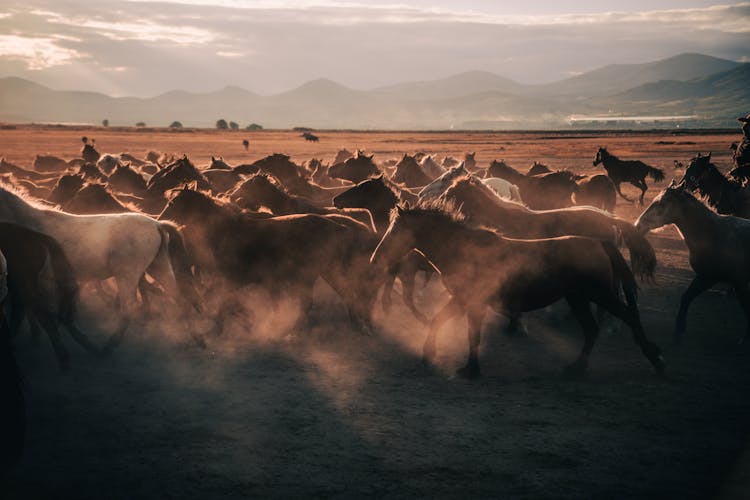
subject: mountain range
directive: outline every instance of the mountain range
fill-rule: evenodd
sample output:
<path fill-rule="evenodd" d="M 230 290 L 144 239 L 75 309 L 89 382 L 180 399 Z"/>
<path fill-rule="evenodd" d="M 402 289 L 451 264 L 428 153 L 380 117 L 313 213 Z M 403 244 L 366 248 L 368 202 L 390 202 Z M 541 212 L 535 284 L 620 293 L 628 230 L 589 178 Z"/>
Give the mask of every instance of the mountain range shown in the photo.
<path fill-rule="evenodd" d="M 149 98 L 115 97 L 93 92 L 54 90 L 27 80 L 14 77 L 0 78 L 0 121 L 12 123 L 42 122 L 99 124 L 106 118 L 111 125 L 134 125 L 141 121 L 151 126 L 167 126 L 175 120 L 187 127 L 212 127 L 220 117 L 245 125 L 253 122 L 268 128 L 289 128 L 297 126 L 332 129 L 401 129 L 424 130 L 447 129 L 536 129 L 567 128 L 572 126 L 645 128 L 682 126 L 697 127 L 736 127 L 736 117 L 750 113 L 750 63 L 741 63 L 700 54 L 681 54 L 670 58 L 642 64 L 611 65 L 552 83 L 533 85 L 522 84 L 489 72 L 471 71 L 436 80 L 404 83 L 368 90 L 355 90 L 326 79 L 313 80 L 287 92 L 266 97 L 232 85 L 211 93 L 193 93 L 177 90 Z"/>

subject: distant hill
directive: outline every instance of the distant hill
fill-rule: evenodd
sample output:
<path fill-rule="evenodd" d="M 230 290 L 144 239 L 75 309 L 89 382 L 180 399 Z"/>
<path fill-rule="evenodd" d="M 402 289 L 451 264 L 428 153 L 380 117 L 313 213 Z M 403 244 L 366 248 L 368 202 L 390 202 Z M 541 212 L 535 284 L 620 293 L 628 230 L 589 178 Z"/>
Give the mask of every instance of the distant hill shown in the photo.
<path fill-rule="evenodd" d="M 700 54 L 687 53 L 654 62 L 639 64 L 618 64 L 610 65 L 550 84 L 530 86 L 528 90 L 535 94 L 584 97 L 595 96 L 605 96 L 624 91 L 644 84 L 666 80 L 684 81 L 730 70 L 741 64 L 737 62 Z"/>
<path fill-rule="evenodd" d="M 618 116 L 629 126 L 673 126 L 669 121 L 659 124 L 647 118 L 643 123 L 634 122 L 627 116 L 690 116 L 688 126 L 733 126 L 735 117 L 750 112 L 750 65 L 698 54 L 684 54 L 651 63 L 607 66 L 575 77 L 544 85 L 524 85 L 488 72 L 472 71 L 432 81 L 410 82 L 365 91 L 352 89 L 326 79 L 312 80 L 290 91 L 270 96 L 262 96 L 238 87 L 227 87 L 211 93 L 192 93 L 176 90 L 150 98 L 112 97 L 100 93 L 54 90 L 23 79 L 12 77 L 0 79 L 0 122 L 67 122 L 99 124 L 105 118 L 113 125 L 132 125 L 141 121 L 150 126 L 165 126 L 177 119 L 186 126 L 212 127 L 218 118 L 235 121 L 243 125 L 254 122 L 269 128 L 304 126 L 319 128 L 443 129 L 454 128 L 498 129 L 517 128 L 557 128 L 570 126 L 570 115 L 583 116 L 587 126 L 596 126 L 595 119 L 587 123 L 587 116 Z"/>

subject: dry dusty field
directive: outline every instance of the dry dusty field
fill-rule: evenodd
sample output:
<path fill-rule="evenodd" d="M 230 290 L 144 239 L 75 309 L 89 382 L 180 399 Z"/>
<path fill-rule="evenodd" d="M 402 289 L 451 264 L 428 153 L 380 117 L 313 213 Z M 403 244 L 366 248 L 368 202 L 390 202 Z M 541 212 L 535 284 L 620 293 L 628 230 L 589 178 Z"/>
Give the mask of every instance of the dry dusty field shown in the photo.
<path fill-rule="evenodd" d="M 527 337 L 506 337 L 488 320 L 480 354 L 484 378 L 473 383 L 451 376 L 464 361 L 467 349 L 465 319 L 448 324 L 438 339 L 439 360 L 434 370 L 423 369 L 418 358 L 425 332 L 397 300 L 389 316 L 376 307 L 377 334 L 367 337 L 349 330 L 344 308 L 329 288 L 316 288 L 315 326 L 306 337 L 291 339 L 281 335 L 291 304 L 274 317 L 260 295 L 247 294 L 260 319 L 256 332 L 235 328 L 200 351 L 187 340 L 185 328 L 208 328 L 203 319 L 175 319 L 168 308 L 131 326 L 124 344 L 108 358 L 93 358 L 66 339 L 72 353 L 72 371 L 61 376 L 46 338 L 36 348 L 26 333 L 15 340 L 26 380 L 29 410 L 28 448 L 22 464 L 0 483 L 0 496 L 11 498 L 341 498 L 362 497 L 393 498 L 747 498 L 750 481 L 750 346 L 736 346 L 746 324 L 734 297 L 720 287 L 698 298 L 690 311 L 686 341 L 680 350 L 671 346 L 671 334 L 680 296 L 692 277 L 685 246 L 673 228 L 651 235 L 659 260 L 655 283 L 641 283 L 640 308 L 647 334 L 665 350 L 669 379 L 658 379 L 624 328 L 607 325 L 594 351 L 588 378 L 574 382 L 561 377 L 561 368 L 575 357 L 583 338 L 563 306 L 526 315 Z M 35 153 L 48 152 L 70 158 L 79 151 L 81 134 L 96 138 L 99 151 L 144 154 L 148 149 L 187 154 L 198 164 L 205 164 L 213 153 L 232 163 L 250 161 L 273 152 L 285 152 L 298 162 L 314 157 L 331 158 L 340 147 L 367 149 L 380 161 L 417 150 L 455 155 L 474 150 L 481 166 L 501 157 L 524 172 L 534 160 L 585 173 L 597 171 L 591 161 L 599 144 L 626 158 L 638 158 L 666 170 L 667 180 L 682 173 L 672 168 L 673 159 L 686 160 L 698 151 L 712 151 L 719 167 L 729 167 L 729 144 L 740 135 L 556 133 L 320 133 L 320 143 L 311 145 L 292 132 L 190 132 L 23 128 L 0 131 L 0 156 L 29 167 Z M 93 337 L 103 340 L 112 323 L 112 312 L 85 289 L 81 321 Z M 422 287 L 418 279 L 417 305 L 431 315 L 446 301 L 436 279 Z M 641 208 L 618 200 L 617 213 L 633 221 Z M 249 154 L 241 146 L 243 137 L 251 141 Z M 647 202 L 659 191 L 650 188 Z"/>

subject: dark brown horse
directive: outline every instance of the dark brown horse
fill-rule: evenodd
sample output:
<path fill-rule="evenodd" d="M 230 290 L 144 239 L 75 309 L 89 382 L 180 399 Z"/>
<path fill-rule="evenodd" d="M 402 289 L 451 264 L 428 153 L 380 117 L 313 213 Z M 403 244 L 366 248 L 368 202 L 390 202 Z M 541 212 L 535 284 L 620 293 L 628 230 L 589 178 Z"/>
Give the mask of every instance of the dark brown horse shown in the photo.
<path fill-rule="evenodd" d="M 550 168 L 543 164 L 536 161 L 534 161 L 532 165 L 528 171 L 526 175 L 529 176 L 535 176 L 553 172 Z"/>
<path fill-rule="evenodd" d="M 510 238 L 539 239 L 571 235 L 595 238 L 615 244 L 621 237 L 630 252 L 632 266 L 636 274 L 646 278 L 652 278 L 656 264 L 656 254 L 650 243 L 630 222 L 602 211 L 586 207 L 572 207 L 561 209 L 539 211 L 531 210 L 521 204 L 497 197 L 490 189 L 477 179 L 472 177 L 465 177 L 456 181 L 440 199 L 460 208 L 469 223 L 496 229 Z"/>
<path fill-rule="evenodd" d="M 750 189 L 740 181 L 726 178 L 711 161 L 711 154 L 704 156 L 699 153 L 696 157 L 691 159 L 684 175 L 685 187 L 691 191 L 697 191 L 702 196 L 706 198 L 707 203 L 715 209 L 719 214 L 732 215 L 745 218 L 750 218 Z"/>
<path fill-rule="evenodd" d="M 611 243 L 593 239 L 572 236 L 538 240 L 514 240 L 503 237 L 492 231 L 472 228 L 451 213 L 438 209 L 406 209 L 398 206 L 388 230 L 370 259 L 378 267 L 392 265 L 413 249 L 418 249 L 436 266 L 452 299 L 432 320 L 424 347 L 424 359 L 431 362 L 435 356 L 437 331 L 452 317 L 465 313 L 469 316 L 469 354 L 466 366 L 457 371 L 460 376 L 475 378 L 480 375 L 478 356 L 481 326 L 488 306 L 503 314 L 516 315 L 541 308 L 565 298 L 584 331 L 585 343 L 577 360 L 565 369 L 570 375 L 583 375 L 587 369 L 589 357 L 598 335 L 598 325 L 590 310 L 590 303 L 595 303 L 622 320 L 632 329 L 636 342 L 658 373 L 663 373 L 664 363 L 658 347 L 646 338 L 640 319 L 636 298 L 637 288 L 634 278 L 623 257 Z M 626 304 L 619 299 L 619 288 L 625 293 Z"/>
<path fill-rule="evenodd" d="M 125 194 L 142 197 L 147 196 L 147 183 L 144 177 L 130 165 L 117 165 L 114 170 L 110 175 L 108 181 L 109 185 L 115 192 Z"/>
<path fill-rule="evenodd" d="M 406 191 L 401 191 L 398 186 L 387 180 L 384 176 L 380 176 L 363 181 L 334 198 L 334 205 L 338 208 L 360 208 L 367 209 L 372 215 L 377 234 L 382 237 L 389 224 L 390 212 L 399 202 L 416 203 L 418 198 L 410 193 L 405 195 Z M 389 280 L 384 288 L 382 303 L 385 311 L 390 311 L 392 286 L 396 276 L 400 279 L 402 286 L 402 298 L 404 303 L 417 319 L 423 323 L 427 323 L 427 319 L 418 309 L 414 303 L 415 276 L 418 271 L 425 271 L 429 277 L 435 269 L 417 252 L 412 252 L 405 259 L 390 270 Z"/>
<path fill-rule="evenodd" d="M 750 280 L 750 221 L 738 217 L 717 214 L 702 203 L 689 193 L 685 181 L 677 185 L 673 180 L 671 185 L 659 194 L 637 220 L 636 227 L 644 233 L 668 224 L 676 225 L 684 239 L 689 251 L 689 262 L 695 273 L 695 277 L 682 296 L 676 322 L 674 340 L 679 345 L 686 330 L 686 319 L 689 306 L 696 297 L 718 283 L 727 283 L 733 286 L 744 314 L 748 320 L 745 340 L 750 339 L 750 292 L 747 287 Z"/>
<path fill-rule="evenodd" d="M 97 183 L 85 183 L 70 199 L 61 204 L 61 208 L 66 212 L 74 214 L 107 214 L 132 212 L 132 210 L 119 201 L 105 185 Z"/>
<path fill-rule="evenodd" d="M 85 135 L 81 140 L 83 144 L 81 151 L 81 158 L 86 162 L 95 164 L 99 159 L 101 155 L 95 148 L 95 143 L 94 139 L 89 140 Z"/>
<path fill-rule="evenodd" d="M 0 398 L 2 409 L 0 413 L 0 465 L 0 477 L 19 462 L 23 453 L 26 429 L 26 419 L 25 398 L 21 373 L 15 357 L 4 309 L 8 297 L 7 274 L 7 261 L 0 251 Z"/>
<path fill-rule="evenodd" d="M 404 154 L 400 161 L 396 164 L 394 173 L 391 179 L 393 182 L 404 186 L 410 188 L 422 187 L 430 183 L 433 179 L 428 176 L 423 170 L 415 156 Z"/>
<path fill-rule="evenodd" d="M 370 328 L 370 312 L 376 293 L 385 276 L 375 271 L 367 263 L 368 257 L 377 240 L 376 235 L 364 225 L 350 218 L 336 215 L 302 214 L 268 218 L 240 212 L 228 205 L 203 193 L 184 188 L 174 194 L 160 217 L 185 225 L 185 233 L 196 264 L 202 269 L 218 273 L 232 290 L 217 317 L 216 332 L 222 332 L 224 322 L 230 312 L 239 310 L 236 303 L 238 290 L 244 286 L 256 285 L 266 290 L 276 304 L 283 294 L 299 299 L 302 312 L 294 328 L 298 329 L 305 324 L 313 304 L 313 284 L 319 276 L 337 292 L 348 308 L 353 322 L 363 328 Z"/>
<path fill-rule="evenodd" d="M 216 158 L 213 156 L 211 156 L 211 162 L 208 168 L 211 170 L 231 170 L 234 168 L 224 161 L 223 157 Z"/>
<path fill-rule="evenodd" d="M 241 175 L 250 175 L 259 172 L 268 173 L 280 181 L 288 189 L 290 193 L 310 199 L 322 205 L 329 205 L 334 195 L 338 194 L 341 190 L 323 188 L 309 182 L 303 173 L 303 169 L 290 160 L 289 156 L 281 154 L 273 154 L 248 165 L 242 165 L 235 167 L 234 171 Z"/>
<path fill-rule="evenodd" d="M 79 166 L 77 173 L 79 175 L 86 181 L 96 181 L 107 182 L 108 176 L 103 173 L 99 169 L 95 164 L 91 163 L 84 163 Z"/>
<path fill-rule="evenodd" d="M 361 151 L 357 151 L 357 155 L 347 159 L 342 163 L 332 165 L 328 169 L 328 175 L 333 178 L 347 180 L 355 184 L 372 177 L 379 175 L 380 171 L 373 161 L 373 155 L 364 155 Z"/>
<path fill-rule="evenodd" d="M 568 207 L 573 205 L 572 195 L 578 188 L 574 174 L 568 171 L 559 171 L 533 176 L 524 175 L 503 161 L 493 161 L 486 171 L 485 178 L 497 177 L 510 182 L 518 187 L 522 199 L 527 206 L 536 210 L 543 210 Z"/>
<path fill-rule="evenodd" d="M 81 175 L 71 174 L 65 174 L 59 178 L 54 188 L 46 200 L 51 203 L 61 205 L 68 202 L 85 183 L 84 179 Z"/>
<path fill-rule="evenodd" d="M 229 199 L 241 208 L 253 211 L 258 211 L 262 208 L 266 208 L 276 216 L 307 213 L 316 214 L 335 214 L 348 216 L 353 218 L 375 231 L 373 220 L 368 210 L 359 208 L 340 209 L 332 207 L 321 207 L 304 198 L 289 194 L 279 181 L 267 174 L 259 173 L 248 178 L 232 190 L 229 194 Z"/>
<path fill-rule="evenodd" d="M 24 318 L 28 318 L 30 325 L 40 325 L 47 334 L 55 351 L 60 369 L 64 371 L 69 368 L 69 355 L 62 341 L 58 325 L 64 325 L 75 341 L 90 352 L 100 353 L 101 349 L 93 344 L 75 325 L 76 308 L 78 296 L 78 282 L 71 265 L 60 245 L 51 237 L 17 224 L 6 222 L 0 222 L 0 249 L 8 261 L 8 287 L 10 294 L 11 314 L 9 327 L 11 337 L 16 335 Z"/>
<path fill-rule="evenodd" d="M 616 203 L 617 193 L 614 184 L 607 175 L 599 174 L 590 176 L 579 176 L 576 180 L 577 188 L 573 196 L 576 205 L 585 206 L 592 206 L 614 214 Z"/>
<path fill-rule="evenodd" d="M 620 186 L 621 182 L 627 182 L 640 189 L 641 193 L 639 199 L 640 205 L 644 205 L 644 197 L 648 187 L 646 183 L 646 176 L 650 177 L 656 182 L 661 182 L 664 178 L 664 174 L 663 170 L 652 167 L 638 160 L 622 160 L 607 151 L 606 147 L 600 147 L 593 162 L 594 166 L 602 164 L 608 175 L 614 184 L 617 192 L 624 200 L 632 202 L 633 200 L 622 194 Z"/>

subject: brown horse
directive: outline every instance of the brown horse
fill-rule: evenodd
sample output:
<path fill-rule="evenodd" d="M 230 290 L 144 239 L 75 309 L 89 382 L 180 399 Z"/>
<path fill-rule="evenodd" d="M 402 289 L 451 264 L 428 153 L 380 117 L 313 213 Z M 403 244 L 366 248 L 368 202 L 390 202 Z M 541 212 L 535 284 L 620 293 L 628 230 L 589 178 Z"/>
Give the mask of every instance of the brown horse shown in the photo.
<path fill-rule="evenodd" d="M 503 237 L 492 231 L 470 227 L 453 214 L 439 209 L 422 208 L 410 209 L 398 206 L 389 228 L 370 259 L 378 267 L 392 265 L 413 249 L 419 249 L 439 270 L 452 299 L 432 320 L 424 347 L 424 360 L 434 360 L 436 335 L 441 326 L 456 315 L 467 313 L 469 322 L 469 354 L 466 366 L 457 371 L 460 376 L 475 378 L 480 375 L 478 356 L 481 326 L 488 306 L 501 313 L 515 315 L 541 308 L 565 298 L 584 331 L 585 343 L 577 360 L 565 370 L 572 375 L 584 375 L 598 334 L 598 326 L 588 304 L 595 303 L 622 320 L 632 329 L 635 340 L 658 373 L 663 373 L 664 363 L 658 347 L 647 339 L 641 324 L 636 299 L 637 287 L 634 278 L 623 257 L 612 244 L 595 239 L 572 236 L 538 240 L 514 240 Z M 626 304 L 619 299 L 619 288 L 625 292 Z"/>
<path fill-rule="evenodd" d="M 396 164 L 395 171 L 391 179 L 395 183 L 402 185 L 409 188 L 422 187 L 430 183 L 433 179 L 428 176 L 423 170 L 415 156 L 404 154 L 400 161 Z"/>
<path fill-rule="evenodd" d="M 342 163 L 332 165 L 328 169 L 328 176 L 333 178 L 347 180 L 355 184 L 367 179 L 378 175 L 381 173 L 373 161 L 373 155 L 365 155 L 358 149 L 357 155 L 347 159 Z"/>
<path fill-rule="evenodd" d="M 385 277 L 367 264 L 369 254 L 376 244 L 377 236 L 364 225 L 348 217 L 333 215 L 302 214 L 268 218 L 240 212 L 231 206 L 204 193 L 184 188 L 174 194 L 160 217 L 185 225 L 185 234 L 196 264 L 202 269 L 218 273 L 232 290 L 217 316 L 215 331 L 220 333 L 229 314 L 239 309 L 236 302 L 239 289 L 249 285 L 256 285 L 266 290 L 276 304 L 283 294 L 299 298 L 302 312 L 294 328 L 298 329 L 305 324 L 313 304 L 313 284 L 319 276 L 336 291 L 347 306 L 353 323 L 357 326 L 366 329 L 370 328 L 370 313 L 375 296 Z"/>
<path fill-rule="evenodd" d="M 471 223 L 497 229 L 508 237 L 525 239 L 548 238 L 570 235 L 594 238 L 613 243 L 617 242 L 621 236 L 629 250 L 633 269 L 637 274 L 647 278 L 653 277 L 656 261 L 656 255 L 652 246 L 630 222 L 602 211 L 586 207 L 576 207 L 539 211 L 532 210 L 520 204 L 499 197 L 480 181 L 472 176 L 456 180 L 440 199 L 461 208 L 461 211 Z"/>
<path fill-rule="evenodd" d="M 109 186 L 116 192 L 141 197 L 147 196 L 147 183 L 144 177 L 129 164 L 125 165 L 117 165 L 114 170 L 110 175 L 108 181 Z"/>
<path fill-rule="evenodd" d="M 68 200 L 60 206 L 66 212 L 74 214 L 108 214 L 132 212 L 132 210 L 119 201 L 105 185 L 97 183 L 86 183 Z"/>
<path fill-rule="evenodd" d="M 232 190 L 229 194 L 229 199 L 239 207 L 253 211 L 258 211 L 263 207 L 268 209 L 274 216 L 306 213 L 319 214 L 335 214 L 349 216 L 363 223 L 374 232 L 375 230 L 373 220 L 369 211 L 365 209 L 358 208 L 340 209 L 332 207 L 321 207 L 304 198 L 289 194 L 279 181 L 267 174 L 259 173 L 248 178 Z"/>
<path fill-rule="evenodd" d="M 568 207 L 573 205 L 572 195 L 577 191 L 578 187 L 576 183 L 575 175 L 568 171 L 559 171 L 533 176 L 524 175 L 503 161 L 493 161 L 486 171 L 485 178 L 497 177 L 510 182 L 518 187 L 521 197 L 526 205 L 530 208 L 538 210 L 543 210 Z"/>
<path fill-rule="evenodd" d="M 593 162 L 594 167 L 601 164 L 614 184 L 617 192 L 624 200 L 632 202 L 633 200 L 622 194 L 620 186 L 621 182 L 627 182 L 640 189 L 641 193 L 639 199 L 640 205 L 644 205 L 644 197 L 648 187 L 645 180 L 647 176 L 651 177 L 655 182 L 661 182 L 664 178 L 664 174 L 663 170 L 652 167 L 638 160 L 622 160 L 607 151 L 606 147 L 600 147 Z"/>
<path fill-rule="evenodd" d="M 696 297 L 718 283 L 728 283 L 733 286 L 748 323 L 745 339 L 750 339 L 750 292 L 747 287 L 750 280 L 750 221 L 739 217 L 718 214 L 711 210 L 689 193 L 685 181 L 678 184 L 673 182 L 657 196 L 637 220 L 636 227 L 644 233 L 668 224 L 675 224 L 683 237 L 689 251 L 689 262 L 695 273 L 695 277 L 682 296 L 676 322 L 674 339 L 676 344 L 680 343 L 686 329 L 686 319 L 689 306 Z"/>
<path fill-rule="evenodd" d="M 293 194 L 305 197 L 316 203 L 324 205 L 329 205 L 333 197 L 344 189 L 324 188 L 311 183 L 305 176 L 302 168 L 290 160 L 289 156 L 281 154 L 274 154 L 247 165 L 239 165 L 233 170 L 240 175 L 249 175 L 260 172 L 268 173 L 277 179 Z"/>
<path fill-rule="evenodd" d="M 708 204 L 721 214 L 730 215 L 746 218 L 750 218 L 750 188 L 738 180 L 725 177 L 711 161 L 711 154 L 703 156 L 699 153 L 690 162 L 684 176 L 685 186 L 689 191 L 696 191 L 705 198 Z"/>
<path fill-rule="evenodd" d="M 396 185 L 386 179 L 383 175 L 362 182 L 342 193 L 334 198 L 334 206 L 343 209 L 361 208 L 366 209 L 371 213 L 378 236 L 382 237 L 390 223 L 389 219 L 391 210 L 400 202 L 417 203 L 417 197 L 410 194 L 404 198 L 404 191 L 400 191 Z M 402 298 L 405 305 L 420 322 L 427 323 L 427 319 L 414 303 L 415 274 L 419 271 L 425 271 L 429 277 L 435 269 L 417 252 L 412 252 L 401 262 L 392 268 L 382 296 L 382 304 L 385 311 L 389 311 L 391 304 L 391 292 L 396 275 L 400 279 L 402 286 Z"/>
<path fill-rule="evenodd" d="M 585 206 L 592 206 L 606 211 L 610 213 L 614 213 L 616 202 L 617 193 L 614 184 L 608 176 L 600 174 L 589 176 L 580 176 L 576 180 L 577 188 L 573 196 L 576 205 Z"/>

